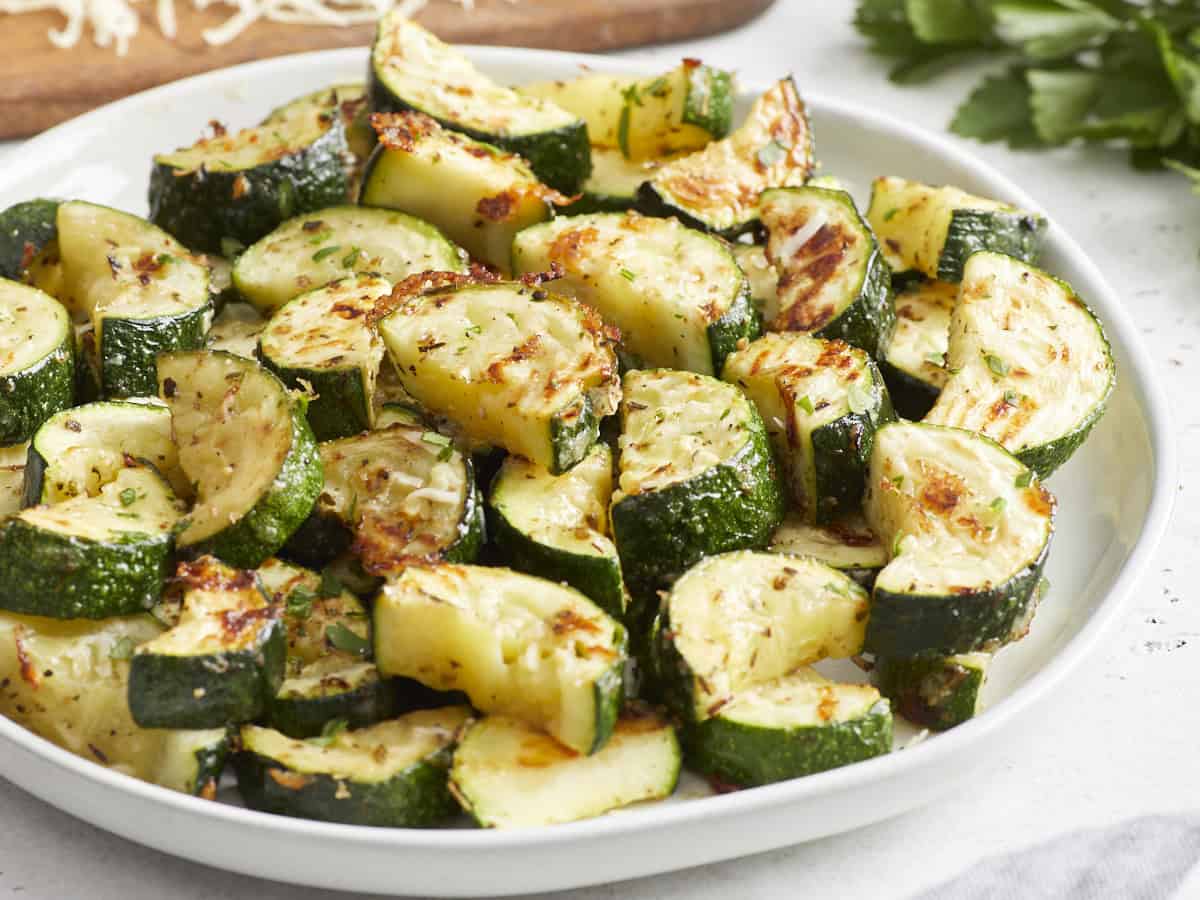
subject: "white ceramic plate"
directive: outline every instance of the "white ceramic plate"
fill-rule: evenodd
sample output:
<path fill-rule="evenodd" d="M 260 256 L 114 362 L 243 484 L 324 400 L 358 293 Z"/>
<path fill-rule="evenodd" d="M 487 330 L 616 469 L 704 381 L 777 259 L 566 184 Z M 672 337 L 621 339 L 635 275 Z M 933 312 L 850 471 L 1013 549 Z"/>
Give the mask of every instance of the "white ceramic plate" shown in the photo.
<path fill-rule="evenodd" d="M 1080 452 L 1049 483 L 1060 501 L 1057 534 L 1047 570 L 1052 586 L 1027 639 L 1001 654 L 990 681 L 988 712 L 953 731 L 884 757 L 795 781 L 712 798 L 690 789 L 682 799 L 569 825 L 502 833 L 473 830 L 393 830 L 343 826 L 272 816 L 172 793 L 74 757 L 0 717 L 0 774 L 60 808 L 100 827 L 163 851 L 231 870 L 301 884 L 392 894 L 435 896 L 522 894 L 629 878 L 721 860 L 845 831 L 898 814 L 959 786 L 1021 736 L 1031 707 L 1061 684 L 1094 645 L 1144 568 L 1166 525 L 1175 482 L 1175 451 L 1162 391 L 1132 321 L 1083 251 L 1057 227 L 1051 226 L 1044 266 L 1072 283 L 1105 321 L 1120 373 L 1108 413 Z M 151 154 L 191 142 L 214 117 L 237 128 L 253 124 L 285 100 L 328 84 L 362 78 L 366 52 L 347 50 L 269 60 L 188 79 L 122 101 L 55 128 L 11 155 L 0 175 L 0 208 L 37 195 L 83 198 L 143 213 Z M 948 182 L 1031 209 L 1037 204 L 1007 180 L 945 139 L 844 102 L 805 90 L 825 171 L 840 175 L 861 192 L 877 174 L 899 174 L 933 182 Z M 470 54 L 491 75 L 510 83 L 573 76 L 582 63 L 601 71 L 632 72 L 628 64 L 597 57 L 479 47 Z"/>

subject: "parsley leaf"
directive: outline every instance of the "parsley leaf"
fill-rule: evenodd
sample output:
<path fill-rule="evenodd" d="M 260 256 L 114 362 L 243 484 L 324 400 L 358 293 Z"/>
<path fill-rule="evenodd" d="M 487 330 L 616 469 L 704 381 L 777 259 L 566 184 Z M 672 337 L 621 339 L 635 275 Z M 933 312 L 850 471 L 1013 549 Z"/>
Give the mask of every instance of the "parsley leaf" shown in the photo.
<path fill-rule="evenodd" d="M 137 495 L 137 491 L 133 488 L 126 488 L 121 491 L 118 496 L 122 506 L 127 507 L 135 503 L 138 498 Z"/>
<path fill-rule="evenodd" d="M 320 735 L 308 739 L 308 742 L 321 747 L 329 747 L 335 742 L 338 736 L 348 728 L 348 721 L 344 719 L 333 719 L 326 722 L 323 726 Z"/>
<path fill-rule="evenodd" d="M 328 641 L 335 649 L 360 656 L 365 656 L 370 648 L 370 641 L 366 638 L 359 635 L 340 622 L 335 622 L 326 629 L 325 634 Z"/>
<path fill-rule="evenodd" d="M 1007 362 L 995 354 L 989 353 L 984 353 L 984 359 L 990 371 L 997 377 L 1003 377 L 1009 374 L 1011 367 Z"/>
<path fill-rule="evenodd" d="M 1017 476 L 1014 481 L 1014 486 L 1018 488 L 1026 488 L 1031 484 L 1033 476 L 1032 470 L 1026 470 Z"/>
<path fill-rule="evenodd" d="M 795 401 L 797 406 L 810 416 L 814 413 L 814 407 L 812 402 L 808 395 L 802 395 Z"/>
<path fill-rule="evenodd" d="M 313 262 L 319 262 L 336 253 L 342 248 L 338 245 L 329 245 L 331 246 L 324 247 L 315 252 L 311 257 Z"/>
<path fill-rule="evenodd" d="M 317 594 L 310 589 L 303 586 L 296 586 L 286 598 L 285 609 L 287 616 L 296 619 L 307 619 L 311 614 L 313 602 L 317 599 Z"/>

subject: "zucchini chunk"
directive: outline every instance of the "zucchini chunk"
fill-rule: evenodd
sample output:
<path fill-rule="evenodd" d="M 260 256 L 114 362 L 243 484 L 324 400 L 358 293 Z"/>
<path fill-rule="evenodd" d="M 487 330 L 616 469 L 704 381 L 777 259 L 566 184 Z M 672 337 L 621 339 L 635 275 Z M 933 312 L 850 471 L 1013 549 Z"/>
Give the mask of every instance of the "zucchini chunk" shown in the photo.
<path fill-rule="evenodd" d="M 346 202 L 350 190 L 345 163 L 348 150 L 342 118 L 331 110 L 301 106 L 267 123 L 229 135 L 221 128 L 189 147 L 155 156 L 149 187 L 150 220 L 194 250 L 232 256 L 231 248 L 251 245 L 292 217 Z"/>
<path fill-rule="evenodd" d="M 875 431 L 894 416 L 886 387 L 870 355 L 839 340 L 824 340 L 794 333 L 769 333 L 728 357 L 722 378 L 741 387 L 757 406 L 779 458 L 786 467 L 793 494 L 810 524 L 828 524 L 838 517 L 860 509 Z"/>
<path fill-rule="evenodd" d="M 878 573 L 887 562 L 887 550 L 867 525 L 861 514 L 854 514 L 821 527 L 807 523 L 801 515 L 792 511 L 772 535 L 769 552 L 802 557 L 809 557 L 844 573 L 868 590 L 872 587 Z"/>
<path fill-rule="evenodd" d="M 179 468 L 177 451 L 172 438 L 171 413 L 164 405 L 146 402 L 107 401 L 92 403 L 59 412 L 46 421 L 38 430 L 29 448 L 24 476 L 24 505 L 55 504 L 78 496 L 94 496 L 124 468 L 128 457 L 148 462 L 169 481 L 177 495 L 186 496 L 191 487 Z"/>
<path fill-rule="evenodd" d="M 951 655 L 979 650 L 990 651 L 1024 634 L 1032 612 L 1053 529 L 1055 499 L 1039 482 L 1034 472 L 989 438 L 968 431 L 925 424 L 891 423 L 878 430 L 872 455 L 865 509 L 867 521 L 889 550 L 890 561 L 877 577 L 865 649 L 879 656 L 908 657 L 926 654 Z"/>
<path fill-rule="evenodd" d="M 450 439 L 414 420 L 393 422 L 363 435 L 322 444 L 320 450 L 325 479 L 310 521 L 305 526 L 303 537 L 331 549 L 349 545 L 367 574 L 382 577 L 397 573 L 407 565 L 445 560 L 456 562 L 473 562 L 484 540 L 483 506 L 469 456 L 454 447 Z M 314 559 L 326 555 L 319 546 L 304 548 Z"/>
<path fill-rule="evenodd" d="M 242 752 L 233 758 L 240 793 L 247 807 L 276 814 L 354 825 L 415 828 L 435 826 L 452 815 L 457 806 L 446 785 L 456 735 L 470 719 L 470 709 L 461 706 L 415 712 L 356 731 L 342 731 L 305 741 L 293 739 L 275 730 L 253 726 L 241 727 Z"/>
<path fill-rule="evenodd" d="M 508 268 L 513 236 L 525 227 L 550 218 L 553 203 L 566 203 L 566 198 L 541 183 L 522 158 L 452 131 L 443 130 L 434 120 L 416 113 L 372 116 L 381 143 L 366 166 L 360 200 L 361 205 L 397 210 L 427 221 L 482 262 L 505 272 Z"/>
<path fill-rule="evenodd" d="M 35 258 L 57 240 L 56 212 L 61 201 L 39 198 L 18 203 L 0 212 L 0 279 L 22 280 Z"/>
<path fill-rule="evenodd" d="M 0 608 L 13 612 L 57 618 L 101 618 L 139 613 L 157 603 L 174 549 L 174 532 L 182 511 L 166 482 L 150 467 L 135 462 L 120 471 L 93 496 L 82 495 L 51 506 L 33 506 L 0 522 Z"/>
<path fill-rule="evenodd" d="M 240 296 L 269 316 L 294 297 L 354 274 L 371 273 L 389 281 L 400 281 L 411 275 L 426 271 L 466 272 L 465 254 L 430 224 L 398 211 L 341 205 L 290 219 L 240 254 L 233 267 L 232 280 Z"/>
<path fill-rule="evenodd" d="M 882 694 L 891 700 L 899 714 L 916 725 L 938 731 L 948 730 L 974 717 L 981 709 L 983 687 L 992 656 L 985 653 L 970 653 L 946 657 L 930 656 L 905 659 L 883 658 L 876 660 L 875 674 Z"/>
<path fill-rule="evenodd" d="M 392 283 L 373 275 L 360 275 L 343 278 L 294 298 L 275 312 L 260 337 L 259 357 L 290 388 L 314 393 L 307 405 L 307 419 L 315 437 L 322 441 L 355 435 L 372 427 L 374 420 L 373 391 L 385 349 L 372 320 L 378 302 L 390 296 Z"/>
<path fill-rule="evenodd" d="M 653 596 L 703 557 L 732 550 L 763 548 L 783 516 L 783 494 L 777 481 L 766 429 L 752 402 L 735 387 L 706 376 L 670 370 L 645 370 L 626 373 L 622 406 L 618 489 L 610 506 L 613 535 L 629 587 L 637 597 Z"/>
<path fill-rule="evenodd" d="M 138 646 L 133 656 L 129 678 L 128 702 L 134 720 L 144 728 L 208 729 L 259 718 L 282 683 L 285 664 L 285 637 L 281 606 L 271 603 L 254 571 L 232 569 L 210 556 L 193 561 L 181 563 L 176 576 L 184 591 L 178 623 L 163 634 Z"/>
<path fill-rule="evenodd" d="M 790 77 L 780 80 L 755 101 L 745 122 L 727 138 L 709 144 L 703 149 L 662 166 L 639 190 L 639 205 L 646 214 L 675 217 L 691 227 L 732 238 L 757 227 L 759 219 L 759 194 L 768 188 L 803 185 L 814 167 L 812 136 L 805 108 Z"/>
<path fill-rule="evenodd" d="M 489 504 L 494 542 L 509 565 L 518 570 L 570 586 L 587 596 L 612 617 L 622 618 L 627 602 L 618 553 L 609 533 L 608 510 L 613 490 L 613 455 L 607 444 L 597 442 L 582 461 L 565 474 L 554 476 L 544 469 L 517 456 L 506 457 L 491 485 Z"/>
<path fill-rule="evenodd" d="M 193 554 L 212 553 L 232 565 L 257 566 L 281 547 L 310 513 L 323 481 L 320 458 L 300 400 L 294 398 L 277 378 L 253 361 L 215 350 L 164 354 L 158 358 L 159 391 L 171 411 L 182 471 L 195 484 L 196 502 L 178 544 Z"/>
<path fill-rule="evenodd" d="M 598 436 L 599 420 L 615 411 L 620 387 L 610 331 L 592 309 L 537 287 L 501 283 L 444 289 L 407 298 L 379 326 L 405 388 L 428 411 L 458 420 L 467 438 L 500 446 L 560 475 L 584 458 Z"/>
<path fill-rule="evenodd" d="M 80 317 L 92 322 L 100 392 L 107 397 L 152 396 L 155 392 L 155 357 L 162 352 L 201 348 L 214 311 L 209 291 L 209 272 L 170 235 L 137 216 L 94 204 L 72 201 L 59 205 L 57 216 L 58 242 L 63 274 L 63 302 Z"/>
<path fill-rule="evenodd" d="M 44 421 L 58 411 L 71 406 L 74 400 L 74 336 L 68 312 L 54 298 L 35 288 L 0 278 L 0 446 L 24 443 L 29 440 Z"/>
<path fill-rule="evenodd" d="M 583 595 L 566 587 L 506 569 L 445 565 L 408 568 L 384 585 L 374 604 L 375 657 L 382 674 L 411 677 L 436 690 L 463 690 L 481 712 L 506 714 L 544 730 L 577 753 L 588 754 L 601 750 L 611 735 L 622 703 L 626 637 L 624 628 Z"/>
<path fill-rule="evenodd" d="M 215 318 L 206 338 L 205 348 L 226 352 L 249 359 L 257 359 L 257 350 L 260 337 L 268 322 L 251 304 L 239 302 L 226 303 Z"/>
<path fill-rule="evenodd" d="M 946 359 L 948 350 L 950 323 L 958 292 L 958 286 L 944 282 L 920 280 L 909 285 L 895 296 L 896 323 L 892 334 L 883 349 L 879 364 L 897 413 L 909 419 L 920 420 L 928 414 L 949 377 Z"/>
<path fill-rule="evenodd" d="M 704 65 L 697 60 L 687 59 L 674 69 L 653 78 L 638 78 L 594 74 L 563 81 L 550 81 L 521 85 L 516 89 L 522 94 L 546 100 L 584 120 L 593 149 L 593 175 L 596 161 L 594 151 L 596 147 L 617 149 L 626 160 L 646 160 L 681 151 L 700 151 L 711 141 L 725 137 L 730 130 L 736 85 L 731 72 Z"/>
<path fill-rule="evenodd" d="M 150 780 L 162 787 L 211 800 L 215 799 L 218 784 L 231 750 L 231 736 L 229 730 L 223 727 L 203 730 L 170 730 L 161 732 L 164 736 L 160 759 Z"/>
<path fill-rule="evenodd" d="M 977 253 L 968 260 L 950 328 L 948 362 L 951 375 L 927 419 L 929 423 L 972 429 L 996 440 L 1044 479 L 1068 460 L 1102 416 L 1115 383 L 1115 364 L 1102 325 L 1069 285 L 1014 258 L 992 253 Z"/>
<path fill-rule="evenodd" d="M 341 120 L 349 153 L 343 160 L 348 182 L 347 199 L 351 201 L 356 197 L 363 167 L 375 144 L 375 136 L 369 122 L 369 111 L 365 82 L 356 82 L 334 85 L 299 97 L 273 110 L 263 121 L 264 125 L 287 122 L 293 118 L 315 112 L 319 115 L 334 115 Z"/>
<path fill-rule="evenodd" d="M 992 251 L 1006 254 L 1036 265 L 1047 223 L 1042 216 L 996 201 L 972 195 L 952 186 L 933 186 L 893 176 L 875 178 L 867 217 L 881 244 L 890 267 L 894 272 L 917 271 L 931 279 L 958 283 L 969 256 L 978 251 Z"/>
<path fill-rule="evenodd" d="M 560 214 L 575 215 L 597 212 L 619 212 L 634 209 L 637 204 L 637 194 L 641 184 L 653 176 L 656 171 L 676 156 L 670 156 L 641 160 L 626 159 L 621 150 L 592 146 L 592 171 L 582 187 L 578 198 L 559 210 Z"/>
<path fill-rule="evenodd" d="M 302 739 L 319 735 L 329 722 L 340 720 L 357 729 L 388 718 L 392 711 L 392 691 L 382 680 L 374 663 L 366 660 L 370 650 L 369 616 L 361 602 L 342 586 L 330 587 L 319 574 L 272 558 L 257 570 L 261 581 L 274 603 L 284 606 L 287 637 L 285 677 L 278 693 L 268 701 L 264 723 L 288 736 Z"/>
<path fill-rule="evenodd" d="M 876 356 L 894 327 L 895 315 L 890 285 L 890 273 L 869 226 L 859 215 L 850 196 L 842 191 L 810 187 L 764 191 L 760 201 L 762 220 L 768 232 L 767 257 L 779 273 L 777 296 L 779 311 L 768 327 L 780 331 L 797 331 L 820 337 L 841 339 Z"/>
<path fill-rule="evenodd" d="M 865 590 L 845 574 L 813 559 L 747 551 L 710 556 L 685 573 L 666 596 L 654 630 L 653 651 L 665 701 L 685 723 L 698 723 L 710 719 L 742 691 L 782 677 L 825 658 L 846 658 L 861 653 L 870 602 Z"/>
<path fill-rule="evenodd" d="M 396 10 L 381 17 L 372 51 L 368 86 L 371 109 L 376 112 L 416 111 L 436 119 L 441 126 L 491 144 L 527 160 L 538 179 L 556 189 L 571 195 L 580 187 L 590 171 L 588 131 L 583 120 L 550 102 L 499 85 L 477 70 L 466 57 Z"/>
<path fill-rule="evenodd" d="M 802 667 L 789 675 L 738 691 L 713 717 L 685 732 L 684 745 L 689 767 L 734 785 L 755 786 L 810 775 L 891 752 L 894 722 L 888 701 L 881 698 L 878 690 L 870 685 L 831 683 L 810 668 Z"/>
<path fill-rule="evenodd" d="M 620 330 L 623 350 L 650 366 L 663 366 L 709 374 L 718 373 L 725 358 L 741 340 L 756 338 L 760 327 L 750 302 L 749 284 L 726 245 L 718 239 L 689 229 L 675 220 L 650 218 L 635 214 L 601 213 L 561 218 L 523 230 L 515 238 L 512 255 L 514 274 L 547 271 L 558 263 L 565 275 L 556 281 L 554 288 L 587 304 Z"/>
<path fill-rule="evenodd" d="M 19 512 L 23 505 L 25 471 L 28 448 L 24 443 L 7 447 L 0 447 L 0 519 Z"/>
<path fill-rule="evenodd" d="M 470 725 L 456 749 L 450 775 L 450 790 L 480 826 L 505 829 L 557 824 L 591 818 L 632 803 L 663 799 L 673 793 L 680 774 L 681 752 L 673 727 L 657 715 L 647 710 L 619 718 L 610 741 L 598 753 L 582 757 L 536 729 L 506 716 L 489 716 Z"/>
<path fill-rule="evenodd" d="M 765 246 L 754 244 L 734 244 L 733 249 L 735 259 L 746 275 L 749 283 L 752 302 L 762 321 L 769 323 L 775 320 L 779 313 L 778 289 L 779 275 L 773 264 L 767 257 Z"/>

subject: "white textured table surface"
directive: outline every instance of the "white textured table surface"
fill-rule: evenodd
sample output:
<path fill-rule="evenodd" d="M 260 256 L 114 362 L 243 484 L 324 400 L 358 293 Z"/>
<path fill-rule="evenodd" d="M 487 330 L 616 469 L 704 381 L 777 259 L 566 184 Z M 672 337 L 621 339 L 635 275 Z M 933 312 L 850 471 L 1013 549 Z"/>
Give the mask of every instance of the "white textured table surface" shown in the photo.
<path fill-rule="evenodd" d="M 891 821 L 843 836 L 724 864 L 633 882 L 557 895 L 570 900 L 755 897 L 906 897 L 946 880 L 985 855 L 1016 849 L 1067 830 L 1108 824 L 1137 815 L 1200 806 L 1195 792 L 1200 708 L 1192 695 L 1200 659 L 1200 610 L 1188 595 L 1188 583 L 1200 573 L 1200 506 L 1194 508 L 1200 457 L 1186 452 L 1172 531 L 1120 622 L 1077 679 L 1045 706 L 1020 749 L 981 777 L 973 789 Z M 1200 441 L 1200 228 L 1200 199 L 1189 195 L 1181 178 L 1132 174 L 1119 153 L 1064 151 L 1039 155 L 1011 153 L 998 146 L 969 147 L 1017 181 L 1087 250 L 1142 323 L 1142 331 L 1161 367 L 1182 441 Z M 181 900 L 253 897 L 257 900 L 333 900 L 345 894 L 296 888 L 218 872 L 143 849 L 80 823 L 0 780 L 0 896 L 53 900 L 165 897 Z M 931 129 L 942 129 L 973 80 L 970 72 L 958 72 L 920 89 L 890 85 L 850 27 L 851 0 L 780 0 L 772 12 L 738 32 L 678 47 L 630 52 L 630 57 L 670 59 L 689 54 L 739 71 L 748 78 L 768 79 L 791 69 L 800 84 L 877 107 Z M 0 163 L 20 146 L 0 145 Z"/>

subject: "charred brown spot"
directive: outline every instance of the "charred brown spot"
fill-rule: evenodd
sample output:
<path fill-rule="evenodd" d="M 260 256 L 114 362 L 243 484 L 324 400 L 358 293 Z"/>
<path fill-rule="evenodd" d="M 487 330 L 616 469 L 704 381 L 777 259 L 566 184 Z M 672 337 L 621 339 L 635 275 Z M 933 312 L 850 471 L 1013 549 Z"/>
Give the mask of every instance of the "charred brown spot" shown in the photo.
<path fill-rule="evenodd" d="M 92 743 L 87 744 L 89 750 L 101 764 L 108 765 L 109 759 L 105 753 Z"/>
<path fill-rule="evenodd" d="M 203 799 L 212 801 L 216 799 L 217 793 L 217 780 L 209 778 L 204 784 L 203 788 L 198 792 L 198 796 Z"/>
<path fill-rule="evenodd" d="M 920 501 L 923 506 L 941 516 L 947 515 L 955 509 L 965 493 L 965 486 L 959 478 L 951 473 L 940 471 L 931 473 L 920 494 Z"/>
<path fill-rule="evenodd" d="M 476 205 L 476 212 L 485 219 L 494 222 L 504 222 L 512 220 L 521 196 L 516 191 L 509 190 L 491 197 L 481 198 Z"/>
<path fill-rule="evenodd" d="M 818 717 L 823 721 L 830 721 L 836 714 L 838 705 L 838 701 L 835 693 L 830 687 L 822 687 L 819 692 L 820 698 L 817 708 Z"/>
<path fill-rule="evenodd" d="M 1054 496 L 1040 484 L 1023 491 L 1024 501 L 1029 509 L 1040 516 L 1049 516 L 1053 514 L 1056 504 Z"/>
<path fill-rule="evenodd" d="M 897 316 L 910 321 L 921 322 L 926 318 L 918 312 L 911 304 L 904 304 L 897 306 L 896 311 Z"/>
<path fill-rule="evenodd" d="M 521 275 L 519 281 L 527 287 L 533 288 L 549 281 L 561 279 L 565 274 L 565 269 L 558 261 L 552 261 L 549 270 L 542 272 L 532 272 Z M 544 297 L 534 299 L 545 299 L 545 295 Z"/>
<path fill-rule="evenodd" d="M 250 192 L 251 186 L 249 179 L 243 174 L 240 174 L 234 179 L 231 190 L 231 196 L 233 200 L 240 200 Z"/>
<path fill-rule="evenodd" d="M 323 220 L 310 220 L 303 223 L 301 227 L 303 232 L 311 233 L 321 230 L 324 226 Z"/>
<path fill-rule="evenodd" d="M 528 336 L 522 343 L 518 345 L 506 356 L 493 362 L 486 368 L 486 378 L 494 383 L 502 383 L 504 379 L 504 371 L 507 366 L 529 359 L 535 354 L 541 343 L 541 336 L 535 333 Z"/>
<path fill-rule="evenodd" d="M 310 784 L 313 779 L 312 776 L 305 775 L 281 769 L 274 768 L 270 768 L 267 773 L 270 778 L 280 786 L 288 790 L 298 791 L 303 789 Z"/>
<path fill-rule="evenodd" d="M 20 677 L 36 691 L 40 686 L 41 679 L 37 669 L 30 658 L 22 640 L 25 633 L 24 625 L 19 625 L 13 630 L 16 655 L 19 665 Z"/>
<path fill-rule="evenodd" d="M 337 303 L 332 308 L 331 312 L 341 318 L 347 320 L 353 320 L 365 315 L 368 311 L 363 308 L 350 303 Z"/>
<path fill-rule="evenodd" d="M 532 768 L 543 768 L 575 758 L 578 754 L 573 750 L 559 743 L 549 736 L 539 736 L 526 737 L 522 742 L 517 757 L 518 766 Z"/>
<path fill-rule="evenodd" d="M 552 631 L 557 635 L 564 635 L 574 632 L 597 633 L 601 630 L 594 622 L 581 616 L 572 609 L 565 608 L 556 612 L 551 622 Z"/>
<path fill-rule="evenodd" d="M 569 266 L 579 262 L 583 254 L 583 248 L 599 239 L 599 232 L 594 226 L 567 230 L 561 233 L 551 244 L 549 250 L 549 259 L 554 263 Z"/>
<path fill-rule="evenodd" d="M 407 304 L 416 302 L 419 298 L 432 293 L 471 285 L 492 283 L 499 280 L 499 276 L 483 268 L 472 265 L 470 273 L 465 275 L 461 273 L 433 270 L 413 274 L 394 284 L 390 294 L 375 301 L 374 308 L 367 314 L 366 321 L 373 326 L 388 315 Z"/>
<path fill-rule="evenodd" d="M 856 531 L 839 522 L 833 522 L 826 528 L 835 534 L 840 542 L 848 546 L 857 547 L 869 546 L 875 543 L 877 539 L 873 533 L 861 531 Z"/>
<path fill-rule="evenodd" d="M 431 118 L 422 114 L 410 111 L 398 113 L 375 113 L 370 116 L 370 123 L 380 141 L 386 148 L 411 153 L 420 139 L 440 130 L 440 126 Z"/>
<path fill-rule="evenodd" d="M 232 641 L 237 639 L 246 632 L 254 630 L 261 624 L 272 620 L 278 617 L 278 609 L 271 606 L 264 606 L 259 608 L 238 610 L 228 610 L 222 611 L 219 618 L 222 630 L 226 638 Z"/>
<path fill-rule="evenodd" d="M 188 589 L 216 592 L 232 592 L 244 590 L 256 585 L 256 574 L 252 571 L 227 568 L 210 556 L 203 556 L 195 560 L 179 562 L 174 579 Z"/>
<path fill-rule="evenodd" d="M 31 265 L 36 254 L 36 248 L 33 243 L 29 241 L 25 241 L 23 245 L 20 266 L 22 270 L 28 269 Z"/>
<path fill-rule="evenodd" d="M 724 780 L 715 775 L 710 774 L 705 776 L 714 793 L 719 794 L 725 794 L 735 792 L 742 790 L 741 786 Z"/>

